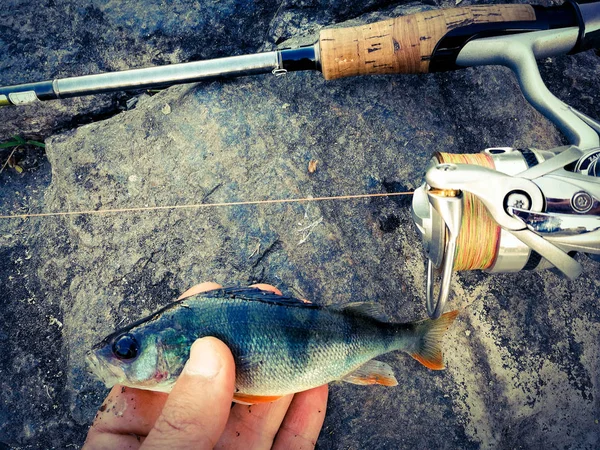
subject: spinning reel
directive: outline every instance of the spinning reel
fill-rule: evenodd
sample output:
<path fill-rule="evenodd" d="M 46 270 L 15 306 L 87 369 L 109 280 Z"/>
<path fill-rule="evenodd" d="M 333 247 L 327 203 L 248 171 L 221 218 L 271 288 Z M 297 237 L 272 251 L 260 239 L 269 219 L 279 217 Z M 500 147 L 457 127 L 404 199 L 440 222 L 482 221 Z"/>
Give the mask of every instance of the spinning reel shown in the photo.
<path fill-rule="evenodd" d="M 555 267 L 572 280 L 581 274 L 583 266 L 573 258 L 574 253 L 581 252 L 600 261 L 600 123 L 586 116 L 552 95 L 542 81 L 535 59 L 568 52 L 582 44 L 590 48 L 598 45 L 600 12 L 596 5 L 574 4 L 579 10 L 584 26 L 475 39 L 464 45 L 455 61 L 458 66 L 468 66 L 497 64 L 510 67 L 516 75 L 523 93 L 530 103 L 556 125 L 566 136 L 571 145 L 547 150 L 504 148 L 489 148 L 476 155 L 436 154 L 426 173 L 425 184 L 415 191 L 412 207 L 414 220 L 422 237 L 428 259 L 427 280 L 427 310 L 430 317 L 437 318 L 442 314 L 449 295 L 452 271 L 480 269 L 493 273 L 543 269 Z M 438 296 L 434 295 L 435 273 L 442 274 Z"/>

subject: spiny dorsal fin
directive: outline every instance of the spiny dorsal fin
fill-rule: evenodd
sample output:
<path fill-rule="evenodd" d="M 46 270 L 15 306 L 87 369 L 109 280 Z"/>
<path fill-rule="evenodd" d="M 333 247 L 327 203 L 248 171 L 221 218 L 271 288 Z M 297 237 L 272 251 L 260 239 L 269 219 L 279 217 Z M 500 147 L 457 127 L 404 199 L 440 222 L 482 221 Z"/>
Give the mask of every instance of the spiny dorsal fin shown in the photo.
<path fill-rule="evenodd" d="M 347 314 L 374 319 L 378 321 L 384 322 L 388 322 L 389 320 L 380 304 L 371 302 L 354 302 L 349 304 L 340 305 L 336 308 Z"/>
<path fill-rule="evenodd" d="M 276 294 L 270 291 L 266 291 L 253 287 L 227 287 L 200 294 L 207 297 L 223 297 L 223 296 L 242 300 L 257 301 L 291 307 L 320 308 L 319 306 L 299 299 L 294 297 Z"/>
<path fill-rule="evenodd" d="M 398 383 L 394 375 L 391 367 L 386 363 L 375 360 L 370 360 L 351 373 L 343 377 L 342 380 L 349 383 L 360 385 L 378 384 L 386 386 L 396 386 Z"/>
<path fill-rule="evenodd" d="M 458 314 L 458 309 L 444 314 L 439 318 L 435 320 L 429 319 L 414 324 L 417 341 L 416 349 L 410 355 L 425 366 L 433 370 L 440 370 L 444 369 L 441 345 L 442 338 Z"/>

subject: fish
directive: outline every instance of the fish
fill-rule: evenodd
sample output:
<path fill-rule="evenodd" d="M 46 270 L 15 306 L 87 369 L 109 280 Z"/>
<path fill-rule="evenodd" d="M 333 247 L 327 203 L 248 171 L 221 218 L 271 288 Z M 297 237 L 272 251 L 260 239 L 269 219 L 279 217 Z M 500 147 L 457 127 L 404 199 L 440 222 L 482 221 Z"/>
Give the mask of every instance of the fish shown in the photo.
<path fill-rule="evenodd" d="M 191 346 L 196 339 L 208 336 L 216 337 L 225 343 L 232 352 L 236 367 L 234 402 L 246 404 L 272 402 L 283 396 L 303 391 L 335 381 L 341 381 L 361 385 L 396 386 L 398 382 L 390 365 L 373 358 L 395 350 L 402 350 L 430 369 L 439 370 L 444 368 L 441 347 L 443 335 L 457 316 L 458 311 L 447 312 L 435 320 L 428 319 L 409 323 L 394 323 L 389 321 L 378 304 L 366 302 L 349 303 L 345 305 L 323 306 L 252 287 L 229 287 L 203 292 L 172 303 L 150 315 L 109 335 L 89 351 L 86 357 L 91 372 L 109 388 L 118 385 L 169 393 L 188 359 Z"/>

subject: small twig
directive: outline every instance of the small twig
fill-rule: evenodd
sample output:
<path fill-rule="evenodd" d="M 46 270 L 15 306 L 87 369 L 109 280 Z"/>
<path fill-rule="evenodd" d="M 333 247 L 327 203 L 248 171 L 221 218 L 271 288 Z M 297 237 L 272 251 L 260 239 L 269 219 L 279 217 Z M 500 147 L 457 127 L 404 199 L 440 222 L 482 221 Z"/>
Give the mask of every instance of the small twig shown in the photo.
<path fill-rule="evenodd" d="M 323 217 L 321 217 L 315 221 L 307 226 L 302 228 L 302 229 L 297 230 L 298 233 L 305 233 L 301 240 L 299 241 L 297 245 L 300 245 L 306 242 L 314 230 L 316 226 L 322 222 L 323 221 Z M 307 233 L 305 232 L 308 231 Z"/>
<path fill-rule="evenodd" d="M 210 196 L 218 189 L 223 185 L 223 183 L 219 183 L 215 186 L 207 193 L 202 197 L 201 203 L 204 203 L 208 198 Z"/>
<path fill-rule="evenodd" d="M 308 219 L 308 214 L 310 207 L 310 203 L 308 203 L 305 210 L 304 218 L 305 220 Z M 310 195 L 309 198 L 311 197 Z"/>
<path fill-rule="evenodd" d="M 4 170 L 5 168 L 9 163 L 12 157 L 16 151 L 19 147 L 17 145 L 12 151 L 9 156 L 2 168 L 0 170 L 0 175 Z"/>
<path fill-rule="evenodd" d="M 306 231 L 313 228 L 317 225 L 322 222 L 323 218 L 324 217 L 321 217 L 312 223 L 300 229 L 296 230 L 299 233 Z"/>
<path fill-rule="evenodd" d="M 261 242 L 259 238 L 258 241 L 257 245 L 253 251 L 249 256 L 248 259 L 249 259 L 256 255 L 260 252 Z"/>

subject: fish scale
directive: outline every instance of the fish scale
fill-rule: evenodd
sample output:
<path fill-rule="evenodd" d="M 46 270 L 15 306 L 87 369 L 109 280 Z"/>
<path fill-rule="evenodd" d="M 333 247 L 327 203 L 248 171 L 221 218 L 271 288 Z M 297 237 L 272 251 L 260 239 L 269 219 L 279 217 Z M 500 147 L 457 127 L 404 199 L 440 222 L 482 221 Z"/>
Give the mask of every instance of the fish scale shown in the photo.
<path fill-rule="evenodd" d="M 117 384 L 146 389 L 169 391 L 182 370 L 194 340 L 210 335 L 221 340 L 231 349 L 236 366 L 236 385 L 235 400 L 248 403 L 273 400 L 284 395 L 305 390 L 337 380 L 342 380 L 357 384 L 398 384 L 388 365 L 371 359 L 393 350 L 404 350 L 430 368 L 442 368 L 439 341 L 457 313 L 447 314 L 437 321 L 429 320 L 407 324 L 391 323 L 384 320 L 376 307 L 368 303 L 352 304 L 342 307 L 322 307 L 293 298 L 251 288 L 223 288 L 195 295 L 174 303 L 108 336 L 88 354 L 88 361 L 93 372 L 109 386 Z"/>
<path fill-rule="evenodd" d="M 361 335 L 352 331 L 350 320 L 341 314 L 321 309 L 285 308 L 265 303 L 257 304 L 243 300 L 228 300 L 212 299 L 194 304 L 198 315 L 211 314 L 208 310 L 221 309 L 226 302 L 228 327 L 207 326 L 203 334 L 217 337 L 227 344 L 232 351 L 238 370 L 237 389 L 248 394 L 268 393 L 274 395 L 289 393 L 291 379 L 302 390 L 323 384 L 323 376 L 333 381 L 348 372 L 348 367 L 356 367 L 384 351 L 381 344 L 383 339 L 361 339 Z M 313 367 L 325 367 L 316 371 Z"/>

